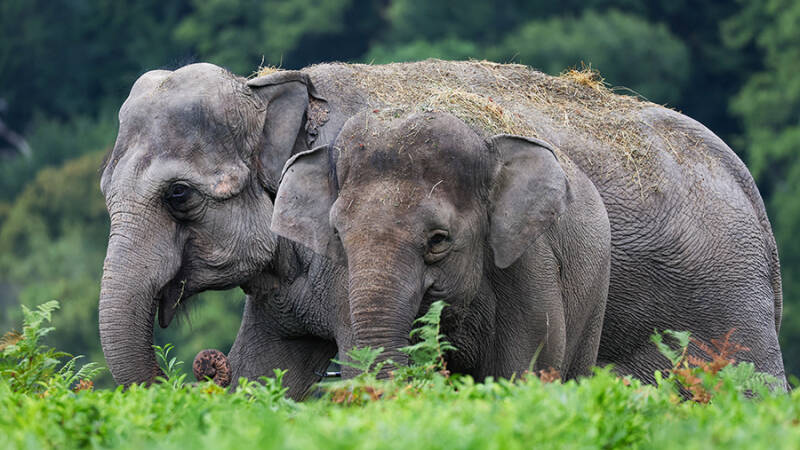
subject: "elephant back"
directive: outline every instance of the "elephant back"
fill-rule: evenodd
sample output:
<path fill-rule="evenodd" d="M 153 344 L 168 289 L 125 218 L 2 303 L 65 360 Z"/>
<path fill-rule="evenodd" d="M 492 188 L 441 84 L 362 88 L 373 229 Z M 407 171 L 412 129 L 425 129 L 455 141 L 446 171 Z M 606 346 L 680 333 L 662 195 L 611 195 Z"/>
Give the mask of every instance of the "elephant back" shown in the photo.
<path fill-rule="evenodd" d="M 660 109 L 666 113 L 674 111 L 633 96 L 617 94 L 607 87 L 597 73 L 589 70 L 570 70 L 558 76 L 551 76 L 523 65 L 494 63 L 486 61 L 446 61 L 431 59 L 422 62 L 374 65 L 334 63 L 311 66 L 302 70 L 308 73 L 317 89 L 334 111 L 327 126 L 331 140 L 346 119 L 365 109 L 400 117 L 414 111 L 447 112 L 463 120 L 480 135 L 486 137 L 503 133 L 542 139 L 552 144 L 561 162 L 574 160 L 597 184 L 622 179 L 646 195 L 659 181 L 659 166 L 665 149 L 674 153 L 669 155 L 689 164 L 707 162 L 702 139 L 680 129 L 655 129 L 646 112 Z"/>

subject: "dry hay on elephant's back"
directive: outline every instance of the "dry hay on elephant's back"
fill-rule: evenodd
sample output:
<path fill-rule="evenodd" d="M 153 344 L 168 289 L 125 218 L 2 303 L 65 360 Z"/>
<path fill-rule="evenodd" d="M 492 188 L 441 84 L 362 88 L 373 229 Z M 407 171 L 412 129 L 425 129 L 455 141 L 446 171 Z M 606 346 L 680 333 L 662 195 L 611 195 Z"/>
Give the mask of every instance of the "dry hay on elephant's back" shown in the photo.
<path fill-rule="evenodd" d="M 612 94 L 597 77 L 578 71 L 570 71 L 559 77 L 550 76 L 521 65 L 500 64 L 483 61 L 455 62 L 429 60 L 416 63 L 354 66 L 356 82 L 378 103 L 373 106 L 388 108 L 392 111 L 446 111 L 458 117 L 484 135 L 506 133 L 547 139 L 532 121 L 524 115 L 525 108 L 532 108 L 551 120 L 554 126 L 576 129 L 617 150 L 626 161 L 635 166 L 641 164 L 644 141 L 638 130 L 634 113 L 648 104 L 635 98 Z"/>
<path fill-rule="evenodd" d="M 262 61 L 262 64 L 247 78 L 254 78 L 268 75 L 283 70 L 277 66 L 268 65 L 264 66 Z"/>
<path fill-rule="evenodd" d="M 455 62 L 436 60 L 427 60 L 422 62 L 378 65 L 348 64 L 344 66 L 353 68 L 351 81 L 370 96 L 370 106 L 379 110 L 384 117 L 395 117 L 415 111 L 439 111 L 448 112 L 458 117 L 484 136 L 505 133 L 548 139 L 544 127 L 574 131 L 612 151 L 612 156 L 631 173 L 633 183 L 643 188 L 643 179 L 654 175 L 647 165 L 655 155 L 638 113 L 642 108 L 658 106 L 635 97 L 616 94 L 606 87 L 597 72 L 589 70 L 570 70 L 558 76 L 551 76 L 517 64 L 501 64 L 484 61 Z M 550 124 L 535 123 L 537 119 L 525 111 L 535 111 L 550 120 Z M 682 158 L 681 152 L 671 149 L 678 160 Z M 668 141 L 675 141 L 674 136 L 662 136 Z"/>

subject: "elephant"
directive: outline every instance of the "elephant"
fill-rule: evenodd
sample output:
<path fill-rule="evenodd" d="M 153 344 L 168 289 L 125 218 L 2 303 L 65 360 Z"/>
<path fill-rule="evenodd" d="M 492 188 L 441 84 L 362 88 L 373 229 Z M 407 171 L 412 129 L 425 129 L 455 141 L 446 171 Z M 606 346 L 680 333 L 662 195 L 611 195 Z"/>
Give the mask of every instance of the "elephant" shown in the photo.
<path fill-rule="evenodd" d="M 731 339 L 749 350 L 735 356 L 737 360 L 752 362 L 757 370 L 774 376 L 787 387 L 778 336 L 782 306 L 781 276 L 777 248 L 764 205 L 751 174 L 729 146 L 700 123 L 669 108 L 628 96 L 616 95 L 586 72 L 571 71 L 554 78 L 522 65 L 472 61 L 427 61 L 383 65 L 321 64 L 302 69 L 324 101 L 325 123 L 317 129 L 317 145 L 331 145 L 348 119 L 370 110 L 385 115 L 432 111 L 448 112 L 459 118 L 485 139 L 500 132 L 541 139 L 550 144 L 563 161 L 569 161 L 594 184 L 606 209 L 611 229 L 611 262 L 609 286 L 596 364 L 613 366 L 619 374 L 629 374 L 652 384 L 655 371 L 671 367 L 649 338 L 656 330 L 689 330 L 695 338 L 688 351 L 702 357 L 701 343 L 721 338 L 734 329 Z M 356 243 L 329 236 L 330 227 L 337 231 L 338 206 L 329 217 L 312 208 L 273 216 L 273 230 L 329 256 L 343 253 L 363 256 Z M 365 232 L 358 236 L 369 248 L 372 240 L 389 234 L 379 228 L 374 235 Z M 383 300 L 394 304 L 412 293 L 405 292 Z M 466 169 L 456 166 L 448 167 L 451 179 Z M 438 170 L 449 162 L 443 159 L 427 170 Z M 415 280 L 418 274 L 399 273 L 398 277 Z M 376 155 L 374 164 L 392 164 Z M 408 322 L 397 323 L 393 330 L 405 329 Z M 364 289 L 382 290 L 380 282 Z M 363 318 L 350 311 L 353 323 Z M 409 239 L 401 232 L 391 239 Z M 282 195 L 294 195 L 288 186 Z M 402 270 L 420 270 L 411 265 Z M 376 344 L 387 341 L 375 337 Z"/>
<path fill-rule="evenodd" d="M 264 71 L 247 80 L 210 63 L 191 64 L 173 71 L 155 70 L 140 76 L 120 110 L 118 137 L 103 166 L 100 184 L 112 222 L 100 290 L 99 313 L 101 343 L 111 374 L 119 384 L 151 382 L 160 374 L 151 345 L 155 318 L 163 328 L 200 291 L 240 286 L 247 295 L 241 325 L 229 356 L 232 380 L 270 375 L 275 367 L 289 370 L 284 378 L 292 398 L 303 397 L 338 350 L 354 346 L 347 266 L 272 231 L 273 209 L 283 167 L 292 156 L 333 142 L 347 120 L 367 109 L 386 112 L 399 102 L 423 110 L 443 109 L 489 137 L 502 133 L 540 139 L 587 176 L 601 197 L 611 227 L 610 276 L 597 361 L 652 382 L 652 372 L 668 364 L 648 339 L 654 329 L 689 330 L 706 342 L 736 328 L 735 339 L 752 350 L 740 358 L 755 363 L 757 369 L 783 378 L 783 366 L 777 338 L 782 302 L 778 254 L 762 201 L 747 169 L 727 145 L 700 124 L 668 108 L 608 94 L 587 80 L 547 76 L 524 66 L 476 62 L 429 61 L 388 65 L 320 64 L 297 70 Z"/>
<path fill-rule="evenodd" d="M 241 326 L 229 355 L 230 371 L 223 377 L 236 383 L 239 377 L 257 378 L 277 368 L 287 369 L 286 381 L 291 398 L 301 398 L 336 354 L 336 341 L 346 342 L 348 330 L 335 325 L 347 311 L 338 311 L 330 297 L 346 294 L 346 270 L 284 238 L 276 237 L 269 227 L 280 170 L 295 146 L 303 148 L 306 105 L 315 94 L 301 73 L 280 73 L 258 86 L 247 86 L 247 81 L 215 65 L 200 63 L 170 71 L 158 70 L 145 73 L 134 84 L 119 113 L 119 134 L 102 170 L 101 187 L 110 217 L 110 232 L 99 297 L 99 327 L 103 352 L 114 380 L 121 385 L 153 382 L 161 373 L 152 350 L 154 319 L 165 328 L 195 293 L 210 289 L 225 289 L 238 286 L 247 294 Z M 219 356 L 209 359 L 208 367 L 221 365 Z"/>
<path fill-rule="evenodd" d="M 440 328 L 456 350 L 447 354 L 447 369 L 477 378 L 518 376 L 528 370 L 555 369 L 566 379 L 589 375 L 596 361 L 608 288 L 610 264 L 610 225 L 600 195 L 584 173 L 567 161 L 559 161 L 550 145 L 540 140 L 504 134 L 482 139 L 462 121 L 446 113 L 422 113 L 396 118 L 367 111 L 347 120 L 334 142 L 294 156 L 286 165 L 276 199 L 272 227 L 276 233 L 299 242 L 334 261 L 346 261 L 349 275 L 349 307 L 355 346 L 385 349 L 380 356 L 402 366 L 408 362 L 401 348 L 407 346 L 414 319 L 439 300 L 446 302 Z M 388 376 L 393 365 L 384 365 L 379 376 Z"/>

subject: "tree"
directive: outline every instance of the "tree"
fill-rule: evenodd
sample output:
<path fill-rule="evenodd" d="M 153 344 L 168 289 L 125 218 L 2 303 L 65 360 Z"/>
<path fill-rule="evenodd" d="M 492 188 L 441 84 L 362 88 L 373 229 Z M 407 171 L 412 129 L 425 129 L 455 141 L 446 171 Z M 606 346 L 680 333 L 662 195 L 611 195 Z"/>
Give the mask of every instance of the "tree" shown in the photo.
<path fill-rule="evenodd" d="M 599 71 L 610 84 L 624 86 L 658 103 L 679 104 L 690 72 L 689 52 L 679 39 L 672 35 L 664 24 L 653 24 L 639 17 L 612 10 L 604 14 L 588 11 L 576 18 L 567 17 L 528 22 L 506 36 L 501 45 L 493 51 L 495 60 L 512 60 L 533 66 L 554 75 L 568 68 L 586 64 Z"/>
<path fill-rule="evenodd" d="M 180 42 L 192 46 L 208 61 L 228 68 L 233 72 L 245 75 L 252 73 L 262 61 L 266 64 L 287 66 L 284 62 L 289 60 L 304 36 L 333 34 L 343 31 L 343 17 L 353 0 L 325 0 L 321 1 L 299 0 L 289 2 L 277 0 L 217 0 L 205 1 L 195 0 L 193 4 L 194 9 L 177 27 L 176 36 Z"/>
<path fill-rule="evenodd" d="M 763 194 L 769 198 L 768 211 L 772 220 L 781 258 L 783 279 L 784 305 L 783 323 L 781 336 L 787 370 L 800 375 L 800 243 L 795 234 L 800 227 L 800 161 L 797 156 L 800 145 L 800 79 L 797 75 L 800 70 L 800 4 L 789 0 L 767 0 L 763 2 L 739 1 L 744 7 L 739 14 L 724 24 L 724 34 L 727 41 L 734 49 L 754 45 L 763 53 L 763 69 L 752 75 L 744 86 L 731 102 L 731 109 L 742 120 L 744 131 L 741 141 L 747 149 L 748 164 Z"/>
<path fill-rule="evenodd" d="M 441 40 L 431 42 L 423 40 L 416 40 L 409 43 L 397 45 L 385 45 L 379 44 L 371 48 L 364 58 L 366 62 L 373 64 L 381 64 L 395 62 L 417 61 L 429 58 L 435 58 L 453 60 L 477 59 L 485 56 L 485 51 L 476 44 L 470 41 L 465 41 L 453 38 L 446 38 Z"/>
<path fill-rule="evenodd" d="M 186 8 L 186 1 L 167 2 L 148 0 L 133 2 L 118 2 L 110 0 L 98 0 L 79 2 L 64 0 L 4 0 L 0 5 L 0 97 L 8 101 L 8 123 L 13 130 L 24 130 L 36 111 L 62 119 L 78 114 L 94 114 L 99 101 L 110 97 L 117 104 L 123 99 L 134 80 L 146 69 L 162 66 L 178 60 L 185 50 L 176 46 L 171 38 L 172 28 Z"/>

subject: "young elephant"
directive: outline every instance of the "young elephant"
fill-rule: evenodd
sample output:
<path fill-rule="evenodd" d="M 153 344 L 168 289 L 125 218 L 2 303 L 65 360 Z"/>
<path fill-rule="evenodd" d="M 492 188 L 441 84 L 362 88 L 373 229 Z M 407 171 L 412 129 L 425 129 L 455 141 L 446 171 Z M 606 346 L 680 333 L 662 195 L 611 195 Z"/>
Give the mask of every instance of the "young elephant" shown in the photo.
<path fill-rule="evenodd" d="M 458 350 L 447 356 L 448 368 L 481 379 L 489 375 L 508 377 L 528 369 L 536 354 L 535 368 L 555 368 L 566 378 L 588 374 L 597 357 L 609 279 L 610 229 L 606 211 L 596 188 L 578 168 L 544 141 L 503 134 L 484 140 L 459 119 L 445 113 L 421 113 L 398 119 L 382 119 L 380 114 L 365 111 L 346 122 L 334 144 L 298 154 L 286 164 L 278 192 L 271 229 L 335 259 L 346 260 L 349 274 L 349 307 L 354 346 L 384 347 L 384 356 L 402 364 L 406 359 L 399 349 L 408 344 L 413 321 L 438 299 L 451 305 L 443 311 L 442 330 Z M 339 344 L 340 355 L 350 349 Z"/>

